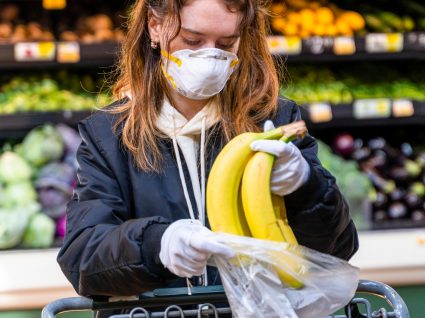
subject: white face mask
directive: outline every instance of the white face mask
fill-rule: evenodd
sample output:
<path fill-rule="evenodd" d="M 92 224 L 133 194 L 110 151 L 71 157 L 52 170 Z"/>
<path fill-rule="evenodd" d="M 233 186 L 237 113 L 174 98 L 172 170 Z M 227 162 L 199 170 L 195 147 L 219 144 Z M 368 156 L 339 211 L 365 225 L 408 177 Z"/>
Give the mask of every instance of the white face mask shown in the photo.
<path fill-rule="evenodd" d="M 163 58 L 162 70 L 168 81 L 177 92 L 188 98 L 198 100 L 207 99 L 219 93 L 224 87 L 228 79 L 233 72 L 238 62 L 237 55 L 233 53 L 214 48 L 207 48 L 194 51 L 187 49 L 177 51 L 171 54 L 161 50 Z"/>

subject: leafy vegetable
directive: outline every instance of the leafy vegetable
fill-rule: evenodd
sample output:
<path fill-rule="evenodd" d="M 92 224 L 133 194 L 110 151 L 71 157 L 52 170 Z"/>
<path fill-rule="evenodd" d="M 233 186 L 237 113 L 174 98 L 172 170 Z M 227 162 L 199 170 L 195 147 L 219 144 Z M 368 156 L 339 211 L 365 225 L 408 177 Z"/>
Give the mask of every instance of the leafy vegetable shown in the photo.
<path fill-rule="evenodd" d="M 0 182 L 7 183 L 19 182 L 22 181 L 31 179 L 32 172 L 31 168 L 27 162 L 23 158 L 17 154 L 9 151 L 7 151 L 0 156 Z"/>
<path fill-rule="evenodd" d="M 46 248 L 51 246 L 53 242 L 54 238 L 55 230 L 55 225 L 54 221 L 43 213 L 35 213 L 31 218 L 28 225 L 23 237 L 22 246 L 29 248 Z"/>

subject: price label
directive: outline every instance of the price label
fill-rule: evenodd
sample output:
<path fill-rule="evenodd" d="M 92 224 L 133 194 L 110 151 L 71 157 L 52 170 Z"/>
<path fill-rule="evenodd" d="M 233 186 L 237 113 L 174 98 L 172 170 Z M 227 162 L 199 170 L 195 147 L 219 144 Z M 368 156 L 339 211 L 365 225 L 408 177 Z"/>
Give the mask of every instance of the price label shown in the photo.
<path fill-rule="evenodd" d="M 55 57 L 55 53 L 56 49 L 55 43 L 51 42 L 24 42 L 15 44 L 14 49 L 14 53 L 15 61 L 23 62 L 28 61 L 53 61 Z"/>
<path fill-rule="evenodd" d="M 372 53 L 384 53 L 399 52 L 403 50 L 403 34 L 399 33 L 374 33 L 366 35 L 366 46 L 365 48 L 367 52 Z"/>
<path fill-rule="evenodd" d="M 306 38 L 305 45 L 305 52 L 308 53 L 315 55 L 333 52 L 334 42 L 334 38 L 332 37 L 323 37 L 315 36 L 307 39 Z"/>
<path fill-rule="evenodd" d="M 356 48 L 354 38 L 350 36 L 339 36 L 341 37 L 337 37 L 334 39 L 334 43 L 333 50 L 336 55 L 351 55 L 355 53 L 356 52 Z"/>
<path fill-rule="evenodd" d="M 58 42 L 57 53 L 57 61 L 60 63 L 76 63 L 80 61 L 80 47 L 78 42 L 60 42 L 59 44 Z"/>
<path fill-rule="evenodd" d="M 377 118 L 389 118 L 391 115 L 391 101 L 388 99 L 381 98 L 383 99 L 366 99 L 356 100 L 353 105 L 353 114 L 354 118 L 358 119 Z"/>
<path fill-rule="evenodd" d="M 414 115 L 414 108 L 412 100 L 404 99 L 393 100 L 392 110 L 394 118 L 395 117 L 409 117 Z"/>
<path fill-rule="evenodd" d="M 66 0 L 43 0 L 43 8 L 47 10 L 61 10 L 65 8 L 66 6 Z"/>
<path fill-rule="evenodd" d="M 302 47 L 302 43 L 301 38 L 294 36 L 271 36 L 267 38 L 268 44 L 269 49 L 272 54 L 277 54 L 298 55 L 301 53 Z"/>
<path fill-rule="evenodd" d="M 309 110 L 310 120 L 314 123 L 326 122 L 331 121 L 333 117 L 332 113 L 332 109 L 330 105 L 326 103 L 311 103 L 308 108 Z"/>
<path fill-rule="evenodd" d="M 411 33 L 407 33 L 405 36 L 405 49 L 411 51 L 425 51 L 425 32 L 413 32 Z"/>

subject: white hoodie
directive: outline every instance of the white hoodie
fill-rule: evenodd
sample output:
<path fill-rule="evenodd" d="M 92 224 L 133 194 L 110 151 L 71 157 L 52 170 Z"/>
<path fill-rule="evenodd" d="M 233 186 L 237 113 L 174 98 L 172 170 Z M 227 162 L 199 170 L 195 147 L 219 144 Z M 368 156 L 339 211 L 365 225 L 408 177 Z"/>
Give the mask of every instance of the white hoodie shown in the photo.
<path fill-rule="evenodd" d="M 188 208 L 192 219 L 197 218 L 194 214 L 183 172 L 179 148 L 180 147 L 188 169 L 199 216 L 198 217 L 201 223 L 205 225 L 205 131 L 213 125 L 218 122 L 219 119 L 215 102 L 212 100 L 206 105 L 192 118 L 189 121 L 170 104 L 167 98 L 165 98 L 163 104 L 160 115 L 157 120 L 156 124 L 159 129 L 173 140 L 173 144 L 178 166 L 180 178 Z M 199 178 L 198 169 L 198 161 L 200 164 L 201 175 Z M 197 157 L 200 151 L 200 158 Z"/>

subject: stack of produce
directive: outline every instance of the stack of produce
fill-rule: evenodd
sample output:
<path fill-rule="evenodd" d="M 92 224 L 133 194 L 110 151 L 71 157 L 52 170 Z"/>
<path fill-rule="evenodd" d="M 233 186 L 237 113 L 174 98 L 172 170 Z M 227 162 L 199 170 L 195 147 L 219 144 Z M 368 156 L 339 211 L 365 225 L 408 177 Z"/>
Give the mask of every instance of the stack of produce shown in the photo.
<path fill-rule="evenodd" d="M 81 139 L 75 130 L 63 125 L 54 126 L 46 125 L 34 129 L 27 135 L 21 143 L 14 146 L 6 145 L 0 159 L 0 249 L 6 249 L 18 247 L 27 248 L 46 248 L 52 246 L 56 238 L 61 239 L 65 236 L 65 212 L 66 204 L 70 199 L 76 184 L 76 151 Z"/>
<path fill-rule="evenodd" d="M 362 172 L 356 161 L 352 160 L 344 160 L 341 156 L 334 153 L 331 148 L 322 141 L 318 140 L 318 157 L 324 167 L 336 178 L 336 182 L 340 190 L 343 194 L 350 208 L 350 213 L 357 228 L 361 230 L 370 229 L 370 223 L 368 211 L 370 210 L 370 199 L 375 197 L 375 192 L 372 184 L 367 175 Z M 339 141 L 340 149 L 342 150 L 342 144 L 347 141 L 341 134 Z M 348 140 L 349 144 L 352 141 Z"/>
<path fill-rule="evenodd" d="M 355 139 L 349 134 L 339 135 L 335 140 L 334 150 L 338 153 L 357 162 L 364 173 L 368 175 L 376 191 L 376 195 L 372 198 L 372 204 L 373 208 L 372 215 L 373 222 L 378 225 L 381 223 L 396 222 L 401 220 L 412 225 L 425 223 L 425 207 L 424 203 L 425 195 L 425 152 L 415 153 L 410 144 L 404 143 L 397 147 L 390 145 L 383 137 L 378 137 L 367 140 Z"/>
<path fill-rule="evenodd" d="M 72 111 L 85 110 L 102 107 L 110 103 L 110 97 L 105 93 L 95 94 L 96 89 L 96 85 L 92 77 L 87 75 L 80 78 L 76 75 L 72 76 L 62 71 L 55 80 L 49 76 L 14 77 L 5 84 L 0 87 L 0 114 L 11 114 L 19 112 L 48 111 L 55 111 L 68 110 Z"/>
<path fill-rule="evenodd" d="M 425 29 L 425 6 L 420 0 L 409 0 L 397 2 L 383 0 L 376 4 L 369 1 L 358 1 L 354 2 L 348 0 L 334 1 L 320 0 L 316 1 L 300 0 L 280 0 L 273 3 L 271 7 L 272 14 L 271 23 L 273 31 L 277 34 L 282 34 L 288 36 L 298 36 L 302 38 L 306 38 L 312 36 L 342 36 L 363 35 L 367 32 L 382 32 L 386 33 L 395 32 L 407 32 Z"/>
<path fill-rule="evenodd" d="M 334 105 L 348 103 L 352 103 L 355 99 L 376 98 L 388 98 L 395 99 L 406 98 L 418 101 L 425 101 L 425 69 L 419 65 L 415 64 L 414 69 L 404 66 L 402 70 L 398 70 L 396 67 L 390 68 L 380 65 L 375 65 L 367 63 L 353 66 L 340 67 L 332 69 L 330 67 L 322 66 L 297 65 L 288 67 L 288 79 L 286 83 L 282 85 L 280 93 L 284 96 L 293 100 L 300 104 L 307 104 L 317 102 L 328 102 Z"/>
<path fill-rule="evenodd" d="M 69 22 L 65 17 L 58 27 L 60 30 L 54 30 L 44 19 L 44 22 L 31 20 L 27 20 L 25 10 L 14 4 L 0 4 L 0 43 L 12 43 L 30 41 L 52 41 L 56 40 L 65 41 L 76 41 L 84 43 L 96 43 L 108 41 L 121 41 L 124 36 L 123 29 L 120 27 L 122 20 L 117 21 L 106 14 L 101 13 L 85 16 L 81 11 L 79 17 Z M 67 13 L 66 11 L 62 13 L 66 17 Z M 118 13 L 117 17 L 121 16 Z"/>
<path fill-rule="evenodd" d="M 302 38 L 307 38 L 313 36 L 350 36 L 358 33 L 364 30 L 365 25 L 365 21 L 361 14 L 355 11 L 349 10 L 342 10 L 335 5 L 318 1 L 296 0 L 287 0 L 273 3 L 271 9 L 273 14 L 271 21 L 272 29 L 278 34 L 282 34 L 288 36 L 298 36 Z"/>
<path fill-rule="evenodd" d="M 355 5 L 365 18 L 367 31 L 372 32 L 388 33 L 395 32 L 405 32 L 425 30 L 425 6 L 422 0 L 408 0 L 396 2 L 389 0 L 382 0 L 379 5 L 366 1 L 356 2 Z M 353 5 L 353 3 L 349 1 L 342 1 L 349 5 Z"/>
<path fill-rule="evenodd" d="M 274 156 L 266 153 L 252 151 L 250 145 L 254 140 L 267 139 L 279 139 L 287 142 L 295 138 L 305 136 L 306 128 L 304 122 L 300 121 L 295 123 L 283 126 L 267 132 L 259 133 L 246 133 L 236 136 L 224 147 L 215 160 L 208 179 L 206 199 L 208 217 L 212 230 L 225 233 L 293 244 L 297 244 L 297 241 L 288 222 L 283 198 L 272 195 L 270 191 L 270 178 L 274 162 Z M 291 273 L 276 269 L 282 282 L 294 288 L 302 288 L 302 283 L 295 277 L 304 270 L 297 262 L 289 258 L 282 261 L 292 268 Z"/>

